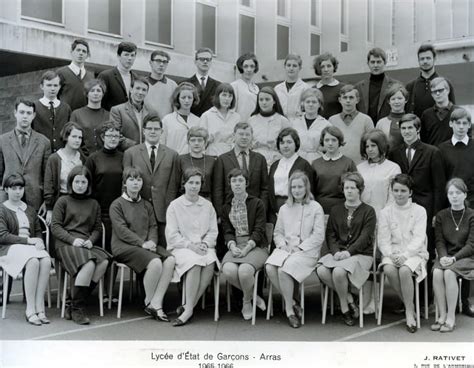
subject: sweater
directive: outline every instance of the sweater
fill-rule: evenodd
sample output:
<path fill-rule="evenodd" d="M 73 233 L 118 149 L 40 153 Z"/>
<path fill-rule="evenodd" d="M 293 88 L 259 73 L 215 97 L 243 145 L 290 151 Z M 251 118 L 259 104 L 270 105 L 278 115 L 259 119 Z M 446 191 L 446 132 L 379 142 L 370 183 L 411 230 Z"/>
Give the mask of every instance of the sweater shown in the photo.
<path fill-rule="evenodd" d="M 103 108 L 93 109 L 87 106 L 73 111 L 71 115 L 70 121 L 75 122 L 83 129 L 83 144 L 81 148 L 86 157 L 98 150 L 104 145 L 100 136 L 102 124 L 108 120 L 109 120 L 109 112 Z"/>
<path fill-rule="evenodd" d="M 64 146 L 60 133 L 64 126 L 69 121 L 71 114 L 71 108 L 65 102 L 61 102 L 58 107 L 54 109 L 54 119 L 51 115 L 49 108 L 45 106 L 39 101 L 35 101 L 36 113 L 35 117 L 32 123 L 32 128 L 39 133 L 43 135 L 50 140 L 52 152 L 56 152 L 60 148 Z"/>
<path fill-rule="evenodd" d="M 58 69 L 57 72 L 60 78 L 61 82 L 61 88 L 59 92 L 58 97 L 61 101 L 69 105 L 72 111 L 73 111 L 87 105 L 87 97 L 84 86 L 89 81 L 94 80 L 94 73 L 90 71 L 86 70 L 86 73 L 82 79 L 76 75 L 74 73 L 67 65 Z"/>
<path fill-rule="evenodd" d="M 168 77 L 163 76 L 163 80 L 159 81 L 152 79 L 149 75 L 148 80 L 150 84 L 148 92 L 145 98 L 144 103 L 148 110 L 157 111 L 158 114 L 161 120 L 167 115 L 173 112 L 173 106 L 171 101 L 172 95 L 177 86 L 176 82 Z"/>
<path fill-rule="evenodd" d="M 435 232 L 435 241 L 438 258 L 446 256 L 454 256 L 458 260 L 468 257 L 474 256 L 474 210 L 470 208 L 465 208 L 464 216 L 462 216 L 463 211 L 451 211 L 450 207 L 439 211 L 436 217 Z M 459 230 L 457 231 L 453 220 L 452 215 L 459 226 Z"/>
<path fill-rule="evenodd" d="M 424 111 L 421 117 L 421 123 L 420 138 L 422 142 L 432 145 L 437 146 L 441 143 L 451 138 L 452 134 L 452 130 L 449 124 L 451 114 L 456 106 L 450 103 L 449 109 L 449 113 L 448 111 L 441 120 L 438 116 L 437 111 L 436 105 Z"/>
<path fill-rule="evenodd" d="M 332 116 L 341 112 L 343 108 L 339 102 L 339 94 L 341 89 L 345 84 L 340 82 L 336 85 L 331 86 L 329 85 L 323 85 L 317 88 L 322 92 L 323 96 L 324 103 L 320 111 L 320 115 L 326 119 Z"/>

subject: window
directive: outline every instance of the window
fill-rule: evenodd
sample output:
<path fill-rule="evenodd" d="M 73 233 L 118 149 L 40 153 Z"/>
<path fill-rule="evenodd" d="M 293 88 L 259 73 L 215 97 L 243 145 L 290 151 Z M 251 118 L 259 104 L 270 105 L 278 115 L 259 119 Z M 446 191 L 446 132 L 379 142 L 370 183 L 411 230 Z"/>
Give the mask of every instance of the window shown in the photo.
<path fill-rule="evenodd" d="M 105 33 L 119 35 L 121 34 L 121 0 L 94 0 L 89 2 L 88 16 L 89 24 L 89 30 Z"/>
<path fill-rule="evenodd" d="M 347 52 L 348 50 L 348 43 L 344 41 L 341 41 L 340 46 L 340 51 L 343 52 Z"/>
<path fill-rule="evenodd" d="M 172 0 L 162 0 L 158 1 L 154 0 L 146 0 L 146 28 L 145 39 L 152 42 L 167 45 L 172 45 Z"/>
<path fill-rule="evenodd" d="M 240 0 L 240 4 L 243 6 L 250 7 L 252 6 L 251 1 L 252 0 Z"/>
<path fill-rule="evenodd" d="M 204 47 L 210 48 L 216 54 L 216 10 L 215 6 L 212 6 L 201 3 L 196 3 L 196 14 L 195 45 L 196 49 Z"/>
<path fill-rule="evenodd" d="M 287 17 L 287 11 L 286 6 L 287 8 L 286 0 L 277 0 L 277 15 L 283 17 Z"/>
<path fill-rule="evenodd" d="M 341 18 L 340 20 L 341 26 L 340 30 L 341 34 L 346 35 L 348 34 L 348 0 L 341 0 L 341 13 L 340 11 Z"/>
<path fill-rule="evenodd" d="M 311 44 L 310 49 L 310 55 L 312 56 L 319 55 L 320 53 L 320 35 L 318 34 L 311 34 L 310 40 Z"/>
<path fill-rule="evenodd" d="M 319 19 L 320 15 L 320 1 L 318 0 L 311 0 L 311 18 L 310 25 L 316 27 L 320 27 L 320 23 Z"/>
<path fill-rule="evenodd" d="M 374 25 L 373 10 L 374 12 L 373 1 L 375 0 L 368 0 L 367 5 L 367 41 L 371 43 L 375 42 L 374 41 Z"/>
<path fill-rule="evenodd" d="M 289 53 L 289 27 L 287 26 L 282 25 L 278 24 L 277 27 L 277 60 L 282 60 L 286 58 L 286 57 Z"/>
<path fill-rule="evenodd" d="M 391 4 L 391 11 L 392 15 L 391 20 L 391 45 L 394 46 L 395 44 L 395 0 L 392 0 Z"/>
<path fill-rule="evenodd" d="M 21 15 L 25 17 L 29 17 L 44 21 L 62 24 L 63 22 L 63 0 L 21 0 Z"/>
<path fill-rule="evenodd" d="M 255 19 L 249 16 L 240 14 L 239 22 L 240 30 L 240 55 L 247 53 L 255 53 Z"/>

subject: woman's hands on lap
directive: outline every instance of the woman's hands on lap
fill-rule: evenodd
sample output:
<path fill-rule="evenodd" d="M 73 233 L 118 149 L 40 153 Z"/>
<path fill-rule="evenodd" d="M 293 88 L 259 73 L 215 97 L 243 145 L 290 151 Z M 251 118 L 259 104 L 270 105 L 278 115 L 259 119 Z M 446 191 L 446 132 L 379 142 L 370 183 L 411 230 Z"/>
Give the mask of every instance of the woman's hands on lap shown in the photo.
<path fill-rule="evenodd" d="M 447 267 L 451 265 L 455 262 L 455 258 L 453 257 L 452 257 L 445 256 L 440 258 L 440 265 L 443 267 Z"/>
<path fill-rule="evenodd" d="M 146 249 L 150 251 L 155 252 L 157 247 L 157 246 L 153 241 L 149 240 L 147 241 L 146 241 L 142 244 L 142 248 Z"/>

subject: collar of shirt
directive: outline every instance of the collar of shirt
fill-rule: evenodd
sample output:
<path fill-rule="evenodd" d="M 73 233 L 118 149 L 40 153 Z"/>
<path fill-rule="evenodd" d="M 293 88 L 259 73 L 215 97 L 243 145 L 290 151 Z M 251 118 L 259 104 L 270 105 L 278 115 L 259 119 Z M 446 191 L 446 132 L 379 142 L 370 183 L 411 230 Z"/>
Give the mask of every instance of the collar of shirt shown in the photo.
<path fill-rule="evenodd" d="M 39 99 L 40 103 L 42 103 L 44 106 L 49 108 L 50 106 L 50 100 L 44 97 L 43 97 Z M 57 99 L 52 100 L 54 108 L 57 108 L 60 104 L 60 100 L 56 98 Z"/>
<path fill-rule="evenodd" d="M 25 212 L 27 208 L 27 204 L 22 201 L 21 200 L 18 206 L 16 206 L 12 205 L 9 201 L 5 201 L 4 203 L 3 201 L 3 205 L 9 209 L 15 212 L 18 212 L 20 209 L 20 211 Z"/>
<path fill-rule="evenodd" d="M 345 123 L 349 123 L 352 122 L 358 113 L 358 110 L 354 110 L 352 113 L 348 114 L 347 114 L 343 112 L 340 113 L 341 118 Z"/>
<path fill-rule="evenodd" d="M 149 156 L 151 155 L 152 148 L 151 147 L 152 145 L 150 143 L 145 141 L 145 145 Z M 155 156 L 157 154 L 159 146 L 159 143 L 158 143 L 154 145 L 156 148 Z"/>
<path fill-rule="evenodd" d="M 126 192 L 123 192 L 121 197 L 130 202 L 139 202 L 141 200 L 141 196 L 139 195 L 137 199 L 137 200 L 134 201 Z"/>
<path fill-rule="evenodd" d="M 342 157 L 343 156 L 342 153 L 339 152 L 337 156 L 331 157 L 327 156 L 327 155 L 325 152 L 322 156 L 322 158 L 326 161 L 336 161 Z"/>
<path fill-rule="evenodd" d="M 201 85 L 202 82 L 202 79 L 200 79 L 204 77 L 205 79 L 204 78 L 204 82 L 207 86 L 207 82 L 209 77 L 208 75 L 201 75 L 198 73 L 196 73 L 196 77 L 198 81 Z"/>
<path fill-rule="evenodd" d="M 25 137 L 27 139 L 31 136 L 32 128 L 26 129 L 24 130 L 16 128 L 15 127 L 14 131 L 18 138 L 22 133 Z"/>
<path fill-rule="evenodd" d="M 440 113 L 443 114 L 447 112 L 451 109 L 453 105 L 450 101 L 446 107 L 440 107 L 436 105 L 434 105 L 434 109 L 436 113 Z"/>
<path fill-rule="evenodd" d="M 199 206 L 202 206 L 204 204 L 204 200 L 206 200 L 199 196 L 198 200 L 195 202 L 193 202 L 187 199 L 185 195 L 183 195 L 183 204 L 186 206 L 191 206 L 195 204 Z"/>
<path fill-rule="evenodd" d="M 75 64 L 71 62 L 72 63 L 68 66 L 75 75 L 78 75 L 80 72 L 80 77 L 81 79 L 84 78 L 85 74 L 86 74 L 86 70 L 84 66 L 80 67 L 79 67 Z"/>
<path fill-rule="evenodd" d="M 405 143 L 405 148 L 407 149 L 412 148 L 410 149 L 416 150 L 419 146 L 421 142 L 418 138 L 416 141 L 409 145 Z"/>
<path fill-rule="evenodd" d="M 457 143 L 459 143 L 460 142 L 467 146 L 469 143 L 469 137 L 467 135 L 461 140 L 456 139 L 453 134 L 451 141 L 454 147 Z"/>
<path fill-rule="evenodd" d="M 331 86 L 331 87 L 339 85 L 341 83 L 336 79 L 335 78 L 332 82 L 325 84 L 324 84 L 320 81 L 318 81 L 318 83 L 316 85 L 317 88 L 321 88 L 321 87 L 326 85 L 327 86 Z"/>
<path fill-rule="evenodd" d="M 163 77 L 159 80 L 154 78 L 150 76 L 148 78 L 152 85 L 157 83 L 159 82 L 165 84 L 167 84 L 167 79 L 165 75 L 163 75 Z"/>
<path fill-rule="evenodd" d="M 128 69 L 123 68 L 119 63 L 116 67 L 120 74 L 123 75 L 128 76 L 126 75 L 131 75 L 131 68 L 130 70 Z"/>
<path fill-rule="evenodd" d="M 432 80 L 437 77 L 438 77 L 438 75 L 436 71 L 431 75 L 431 76 L 427 78 L 423 77 L 421 73 L 420 74 L 419 79 L 424 82 L 428 82 Z"/>
<path fill-rule="evenodd" d="M 231 205 L 234 206 L 238 204 L 245 204 L 248 197 L 248 193 L 246 193 L 240 198 L 236 198 L 235 196 L 232 198 Z"/>
<path fill-rule="evenodd" d="M 291 168 L 297 159 L 298 158 L 298 154 L 295 152 L 292 156 L 288 158 L 282 157 L 280 160 L 280 164 L 281 164 L 285 167 L 289 167 Z"/>
<path fill-rule="evenodd" d="M 237 146 L 234 147 L 234 152 L 237 158 L 238 156 L 239 158 L 240 153 L 245 151 L 247 155 L 247 157 L 249 157 L 250 149 L 242 150 Z"/>

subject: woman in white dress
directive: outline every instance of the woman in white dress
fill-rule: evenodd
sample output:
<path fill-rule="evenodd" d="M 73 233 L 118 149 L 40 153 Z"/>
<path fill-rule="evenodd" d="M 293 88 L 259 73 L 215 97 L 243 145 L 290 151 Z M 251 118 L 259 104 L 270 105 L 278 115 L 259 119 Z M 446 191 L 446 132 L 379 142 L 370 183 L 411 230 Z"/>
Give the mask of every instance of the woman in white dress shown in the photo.
<path fill-rule="evenodd" d="M 9 198 L 0 205 L 0 264 L 7 274 L 15 278 L 25 269 L 24 278 L 24 289 L 26 300 L 26 308 L 25 317 L 27 322 L 36 326 L 51 323 L 45 314 L 44 296 L 50 274 L 51 259 L 45 248 L 40 225 L 36 211 L 21 200 L 24 194 L 25 180 L 20 174 L 12 174 L 4 180 L 3 188 Z M 3 302 L 6 303 L 7 296 L 3 295 Z"/>
<path fill-rule="evenodd" d="M 257 95 L 259 91 L 259 87 L 252 81 L 259 68 L 259 64 L 256 56 L 252 53 L 246 53 L 238 58 L 235 65 L 241 74 L 241 78 L 231 83 L 232 86 L 235 92 L 235 110 L 240 116 L 242 121 L 247 122 L 256 106 L 257 100 Z"/>
<path fill-rule="evenodd" d="M 426 263 L 428 259 L 426 229 L 426 213 L 425 209 L 411 200 L 413 181 L 411 177 L 406 174 L 399 174 L 391 180 L 391 188 L 395 201 L 381 210 L 379 215 L 377 233 L 378 247 L 382 255 L 382 260 L 378 268 L 382 268 L 390 283 L 404 303 L 406 316 L 406 328 L 411 334 L 417 331 L 413 299 L 414 293 L 413 274 L 416 274 L 417 283 L 426 277 Z"/>
<path fill-rule="evenodd" d="M 173 326 L 181 326 L 187 323 L 192 316 L 194 307 L 211 282 L 215 266 L 221 268 L 216 255 L 215 246 L 218 233 L 216 213 L 210 201 L 199 196 L 203 178 L 201 171 L 196 168 L 188 168 L 183 175 L 185 194 L 171 202 L 166 213 L 166 228 L 165 232 L 168 250 L 175 256 L 175 271 L 172 282 L 178 282 L 185 273 L 186 275 L 186 304 L 177 308 L 178 318 L 172 321 Z"/>
<path fill-rule="evenodd" d="M 293 298 L 296 283 L 301 283 L 314 271 L 320 254 L 320 250 L 324 239 L 324 212 L 322 208 L 313 198 L 308 177 L 301 171 L 295 171 L 290 177 L 288 185 L 288 201 L 280 208 L 274 232 L 274 241 L 276 248 L 266 261 L 266 272 L 272 284 L 282 295 L 285 301 L 285 310 L 290 326 L 294 328 L 301 327 L 301 308 Z"/>

